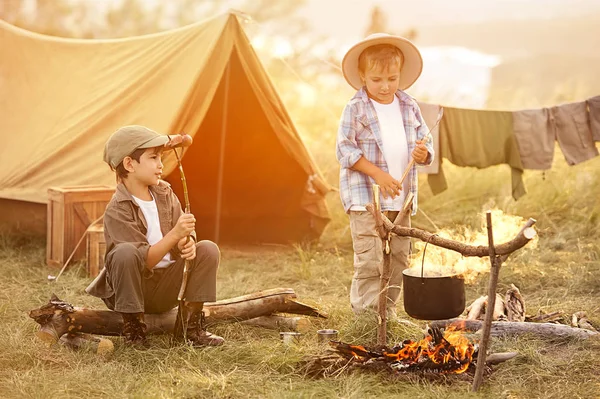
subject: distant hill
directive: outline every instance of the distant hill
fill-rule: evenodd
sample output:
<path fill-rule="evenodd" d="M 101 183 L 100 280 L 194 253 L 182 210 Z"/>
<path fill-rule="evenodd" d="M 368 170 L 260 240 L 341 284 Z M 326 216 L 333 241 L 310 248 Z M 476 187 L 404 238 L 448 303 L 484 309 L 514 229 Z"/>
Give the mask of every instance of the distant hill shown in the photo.
<path fill-rule="evenodd" d="M 493 69 L 488 95 L 487 108 L 494 109 L 511 109 L 536 108 L 565 102 L 582 100 L 600 93 L 600 12 L 583 17 L 569 18 L 558 20 L 513 20 L 489 22 L 485 24 L 449 25 L 432 27 L 418 30 L 417 44 L 422 46 L 433 45 L 457 45 L 500 56 L 503 62 Z"/>
<path fill-rule="evenodd" d="M 506 58 L 518 57 L 543 54 L 549 54 L 600 57 L 600 12 L 585 16 L 550 20 L 543 19 L 537 20 L 507 20 L 473 24 L 449 25 L 438 25 L 418 29 L 417 44 L 426 46 L 441 45 L 455 45 L 467 47 L 491 54 L 496 54 Z"/>
<path fill-rule="evenodd" d="M 600 58 L 568 55 L 560 56 L 555 54 L 545 55 L 541 54 L 507 61 L 492 69 L 491 82 L 488 93 L 487 108 L 494 109 L 516 109 L 545 107 L 563 103 L 583 100 L 596 95 L 600 95 Z"/>

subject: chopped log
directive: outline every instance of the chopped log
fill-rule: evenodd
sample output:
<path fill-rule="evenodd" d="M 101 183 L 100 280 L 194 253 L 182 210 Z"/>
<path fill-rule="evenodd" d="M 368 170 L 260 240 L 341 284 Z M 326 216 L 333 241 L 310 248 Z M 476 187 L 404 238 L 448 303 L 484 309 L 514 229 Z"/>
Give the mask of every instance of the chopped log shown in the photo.
<path fill-rule="evenodd" d="M 598 332 L 580 328 L 576 328 L 561 324 L 545 323 L 515 322 L 493 322 L 491 329 L 491 336 L 518 336 L 527 334 L 531 334 L 547 338 L 561 338 L 584 339 L 594 336 L 598 336 L 600 333 Z M 480 330 L 484 323 L 477 320 L 453 319 L 449 320 L 439 320 L 431 322 L 431 326 L 446 328 L 451 326 L 458 330 L 474 332 Z"/>
<path fill-rule="evenodd" d="M 121 335 L 122 325 L 122 318 L 119 313 L 109 310 L 99 310 L 80 308 L 76 308 L 53 295 L 48 304 L 29 312 L 29 316 L 42 326 L 36 334 L 40 339 L 49 344 L 56 343 L 61 336 L 66 333 L 84 333 L 111 336 Z M 296 295 L 293 289 L 283 289 L 279 288 L 259 292 L 213 303 L 206 303 L 204 308 L 207 323 L 240 321 L 273 314 L 277 312 L 308 315 L 318 317 L 327 318 L 326 314 L 313 307 L 301 303 L 296 300 Z M 145 320 L 148 334 L 172 333 L 177 313 L 177 307 L 168 312 L 157 314 L 145 314 Z"/>
<path fill-rule="evenodd" d="M 507 320 L 507 317 L 505 313 L 505 305 L 504 300 L 500 294 L 496 294 L 496 299 L 494 308 L 493 313 L 493 320 L 496 321 L 503 321 Z"/>
<path fill-rule="evenodd" d="M 591 324 L 587 318 L 587 316 L 585 312 L 584 311 L 580 311 L 575 313 L 572 315 L 572 326 L 581 328 L 593 331 L 597 331 Z"/>
<path fill-rule="evenodd" d="M 517 356 L 519 354 L 516 352 L 502 352 L 498 353 L 494 353 L 487 356 L 486 360 L 486 364 L 489 365 L 493 365 L 501 363 L 511 359 Z"/>
<path fill-rule="evenodd" d="M 67 333 L 60 338 L 59 343 L 71 349 L 75 350 L 88 349 L 99 355 L 106 355 L 112 353 L 114 350 L 114 345 L 112 341 L 108 339 L 94 336 L 90 334 L 76 333 Z"/>
<path fill-rule="evenodd" d="M 547 314 L 541 313 L 535 316 L 526 316 L 525 319 L 526 322 L 547 322 L 556 321 L 562 319 L 564 313 L 561 311 L 556 311 Z"/>
<path fill-rule="evenodd" d="M 489 246 L 474 246 L 441 237 L 420 229 L 395 225 L 384 215 L 382 215 L 384 227 L 387 231 L 391 231 L 400 236 L 407 236 L 420 239 L 425 242 L 429 241 L 429 243 L 438 246 L 458 252 L 464 256 L 471 256 L 484 257 L 489 256 Z M 523 227 L 516 237 L 509 241 L 495 246 L 495 253 L 499 256 L 509 255 L 513 252 L 525 246 L 529 241 L 535 237 L 537 233 L 533 227 L 537 220 L 530 218 Z M 374 215 L 375 213 L 373 204 L 367 204 L 366 209 Z"/>
<path fill-rule="evenodd" d="M 518 288 L 513 284 L 511 284 L 511 288 L 507 290 L 505 297 L 508 321 L 513 321 L 521 322 L 525 321 L 525 314 L 526 310 L 524 301 Z"/>
<path fill-rule="evenodd" d="M 468 311 L 467 320 L 475 320 L 480 319 L 481 315 L 482 315 L 484 306 L 487 300 L 487 296 L 481 296 L 477 299 L 469 306 L 470 310 Z"/>
<path fill-rule="evenodd" d="M 273 315 L 269 316 L 263 316 L 243 321 L 242 324 L 243 324 L 281 331 L 291 331 L 306 332 L 310 330 L 311 324 L 309 319 L 302 317 L 289 317 L 278 315 Z"/>

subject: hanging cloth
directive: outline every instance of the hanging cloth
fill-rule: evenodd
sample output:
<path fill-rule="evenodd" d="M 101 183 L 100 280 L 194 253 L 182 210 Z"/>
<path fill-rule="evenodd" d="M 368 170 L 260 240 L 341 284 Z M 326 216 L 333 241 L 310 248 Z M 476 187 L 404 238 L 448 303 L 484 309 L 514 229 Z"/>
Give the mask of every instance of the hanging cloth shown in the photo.
<path fill-rule="evenodd" d="M 592 134 L 593 140 L 596 142 L 600 142 L 600 96 L 596 96 L 587 100 L 587 104 L 589 111 L 589 115 Z"/>
<path fill-rule="evenodd" d="M 571 103 L 553 107 L 550 110 L 550 118 L 555 127 L 556 137 L 560 147 L 569 165 L 575 165 L 595 157 L 599 155 L 598 150 L 595 145 L 592 136 L 586 102 L 580 102 L 576 103 Z"/>
<path fill-rule="evenodd" d="M 526 193 L 522 177 L 523 167 L 513 129 L 513 119 L 512 112 L 472 110 L 444 107 L 444 114 L 440 126 L 440 158 L 444 157 L 457 166 L 468 166 L 482 168 L 500 164 L 507 164 L 511 167 L 512 189 L 512 198 L 517 199 Z M 436 175 L 428 175 L 428 181 L 433 192 L 437 194 L 448 187 L 443 172 L 442 164 L 440 164 L 440 172 Z"/>

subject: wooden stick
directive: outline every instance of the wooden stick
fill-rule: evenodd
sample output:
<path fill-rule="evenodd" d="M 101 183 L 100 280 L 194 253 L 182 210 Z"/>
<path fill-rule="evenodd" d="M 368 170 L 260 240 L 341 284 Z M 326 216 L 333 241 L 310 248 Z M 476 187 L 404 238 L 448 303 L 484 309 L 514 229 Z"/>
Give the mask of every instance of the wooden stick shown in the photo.
<path fill-rule="evenodd" d="M 381 345 L 386 345 L 387 327 L 387 296 L 390 273 L 390 255 L 388 237 L 389 233 L 383 229 L 383 216 L 381 212 L 380 201 L 380 195 L 379 186 L 373 183 L 372 190 L 375 207 L 375 213 L 373 213 L 375 220 L 376 229 L 382 241 L 383 253 L 383 257 L 382 272 L 380 276 L 380 285 L 379 290 L 378 305 L 377 309 L 379 318 L 377 332 L 377 343 Z"/>
<path fill-rule="evenodd" d="M 539 314 L 535 316 L 531 316 L 531 317 L 526 316 L 524 321 L 529 322 L 545 322 L 554 321 L 558 320 L 562 318 L 564 313 L 563 311 L 557 311 L 546 314 Z M 509 321 L 511 321 L 510 318 Z"/>
<path fill-rule="evenodd" d="M 519 354 L 516 352 L 502 352 L 498 353 L 494 353 L 489 355 L 486 360 L 486 364 L 491 365 L 493 365 L 498 364 L 511 359 L 517 356 Z"/>
<path fill-rule="evenodd" d="M 446 239 L 432 233 L 416 228 L 411 228 L 395 225 L 384 216 L 382 216 L 384 231 L 390 231 L 399 236 L 407 236 L 417 238 L 425 242 L 457 252 L 464 256 L 473 256 L 482 257 L 489 256 L 489 246 L 476 246 L 465 244 L 450 239 Z M 497 255 L 508 255 L 526 245 L 532 239 L 536 236 L 536 232 L 532 226 L 536 223 L 535 219 L 530 218 L 523 227 L 514 239 L 496 246 L 495 251 Z M 374 208 L 373 204 L 367 204 L 366 209 L 374 215 Z"/>
<path fill-rule="evenodd" d="M 289 331 L 308 332 L 310 328 L 311 324 L 309 319 L 302 317 L 289 317 L 278 315 L 272 315 L 268 316 L 263 316 L 243 321 L 242 324 L 265 328 L 274 330 Z"/>
<path fill-rule="evenodd" d="M 492 216 L 491 211 L 487 211 L 486 216 L 488 237 L 489 251 L 491 266 L 490 277 L 488 289 L 488 299 L 486 315 L 482 333 L 482 338 L 479 345 L 477 363 L 475 374 L 471 391 L 477 392 L 482 382 L 484 367 L 486 359 L 488 346 L 490 341 L 490 332 L 494 314 L 493 310 L 495 305 L 496 295 L 496 291 L 501 263 L 497 255 L 494 247 L 492 223 Z"/>

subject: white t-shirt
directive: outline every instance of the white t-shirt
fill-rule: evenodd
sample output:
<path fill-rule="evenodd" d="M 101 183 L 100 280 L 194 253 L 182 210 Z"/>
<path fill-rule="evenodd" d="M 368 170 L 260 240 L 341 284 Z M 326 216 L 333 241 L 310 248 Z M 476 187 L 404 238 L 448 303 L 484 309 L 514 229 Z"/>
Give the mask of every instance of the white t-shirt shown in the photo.
<path fill-rule="evenodd" d="M 132 195 L 133 198 L 139 206 L 146 220 L 147 230 L 146 238 L 151 246 L 162 240 L 163 236 L 160 226 L 160 223 L 157 206 L 154 198 L 150 201 L 142 200 Z M 169 252 L 167 253 L 154 268 L 165 268 L 174 263 Z"/>
<path fill-rule="evenodd" d="M 393 102 L 389 104 L 382 104 L 372 100 L 378 119 L 383 147 L 383 154 L 388 167 L 388 172 L 394 179 L 400 180 L 409 162 L 408 146 L 398 97 L 394 96 Z M 404 202 L 409 185 L 408 178 L 403 182 L 403 188 L 399 195 L 393 199 L 393 210 L 401 210 Z M 350 210 L 355 211 L 362 211 L 366 210 L 365 206 L 353 205 Z"/>

